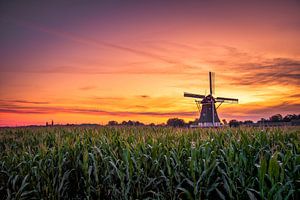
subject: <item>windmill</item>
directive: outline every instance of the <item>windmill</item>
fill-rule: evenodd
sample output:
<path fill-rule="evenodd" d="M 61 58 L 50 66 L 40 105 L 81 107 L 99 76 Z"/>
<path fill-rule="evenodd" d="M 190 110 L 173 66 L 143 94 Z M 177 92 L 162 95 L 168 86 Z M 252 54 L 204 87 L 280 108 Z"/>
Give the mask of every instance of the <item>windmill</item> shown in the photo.
<path fill-rule="evenodd" d="M 219 108 L 222 103 L 238 103 L 238 99 L 232 98 L 217 97 L 215 98 L 213 97 L 215 89 L 215 83 L 214 85 L 215 79 L 215 73 L 213 72 L 209 72 L 209 87 L 210 91 L 209 95 L 203 95 L 184 92 L 184 97 L 188 97 L 197 99 L 195 101 L 200 114 L 198 126 L 201 127 L 216 127 L 221 126 L 221 123 L 217 113 L 217 109 Z M 219 103 L 220 104 L 216 107 L 215 103 Z"/>

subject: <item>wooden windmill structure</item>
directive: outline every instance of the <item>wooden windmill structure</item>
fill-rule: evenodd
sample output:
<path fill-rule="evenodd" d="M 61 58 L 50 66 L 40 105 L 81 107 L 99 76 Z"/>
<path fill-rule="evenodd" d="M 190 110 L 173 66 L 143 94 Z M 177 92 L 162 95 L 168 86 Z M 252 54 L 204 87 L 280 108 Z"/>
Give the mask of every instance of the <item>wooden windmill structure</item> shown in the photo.
<path fill-rule="evenodd" d="M 222 103 L 238 103 L 238 99 L 232 98 L 217 97 L 215 98 L 213 97 L 215 89 L 215 83 L 214 85 L 215 79 L 215 73 L 211 72 L 209 72 L 209 85 L 210 91 L 209 95 L 203 95 L 184 92 L 184 97 L 188 97 L 198 99 L 196 100 L 195 101 L 197 106 L 200 114 L 199 121 L 197 126 L 202 127 L 218 127 L 222 125 L 219 118 L 217 113 L 217 109 L 219 108 Z M 220 104 L 216 107 L 215 103 L 219 103 Z"/>

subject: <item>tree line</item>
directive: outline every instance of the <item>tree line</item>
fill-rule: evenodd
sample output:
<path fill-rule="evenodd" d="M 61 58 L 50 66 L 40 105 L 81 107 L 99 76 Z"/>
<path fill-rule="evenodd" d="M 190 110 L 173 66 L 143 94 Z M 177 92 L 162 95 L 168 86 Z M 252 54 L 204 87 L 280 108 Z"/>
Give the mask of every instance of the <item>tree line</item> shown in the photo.
<path fill-rule="evenodd" d="M 137 121 L 127 120 L 129 121 L 123 121 L 119 124 L 118 122 L 113 120 L 108 122 L 107 125 L 110 126 L 146 126 L 144 125 L 151 126 L 162 126 L 183 127 L 189 127 L 190 125 L 197 124 L 198 122 L 198 118 L 193 121 L 186 122 L 182 119 L 178 118 L 169 118 L 166 123 L 158 124 L 151 123 L 149 124 L 145 124 L 141 122 Z M 284 116 L 280 114 L 276 114 L 271 116 L 267 119 L 263 118 L 256 123 L 264 123 L 275 122 L 273 123 L 280 122 L 290 122 L 294 120 L 300 120 L 300 114 L 296 115 L 297 114 L 288 114 Z M 224 125 L 228 125 L 232 127 L 234 127 L 242 125 L 250 125 L 255 123 L 251 120 L 240 121 L 235 119 L 233 119 L 228 122 L 226 120 L 222 120 L 222 121 Z"/>
<path fill-rule="evenodd" d="M 290 122 L 294 120 L 300 120 L 300 114 L 296 115 L 297 114 L 288 114 L 284 116 L 283 116 L 280 114 L 275 114 L 270 117 L 266 119 L 267 118 L 262 118 L 256 122 L 259 123 L 275 123 L 286 122 Z M 253 121 L 249 120 L 243 121 L 239 121 L 234 119 L 229 121 L 229 126 L 234 127 L 242 125 L 250 125 L 254 123 Z"/>

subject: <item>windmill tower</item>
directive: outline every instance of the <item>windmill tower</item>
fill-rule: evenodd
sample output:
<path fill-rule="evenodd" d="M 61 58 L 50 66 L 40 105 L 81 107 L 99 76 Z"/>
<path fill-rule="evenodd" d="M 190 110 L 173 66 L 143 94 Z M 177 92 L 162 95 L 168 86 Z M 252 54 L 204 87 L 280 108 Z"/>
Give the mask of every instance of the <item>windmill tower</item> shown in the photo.
<path fill-rule="evenodd" d="M 217 110 L 222 103 L 238 103 L 238 99 L 231 98 L 217 97 L 215 98 L 213 97 L 215 89 L 215 83 L 214 85 L 215 79 L 215 73 L 211 72 L 209 72 L 209 85 L 210 91 L 209 95 L 203 95 L 184 92 L 184 97 L 188 97 L 198 99 L 196 100 L 195 101 L 197 106 L 200 114 L 198 126 L 201 127 L 217 127 L 221 126 L 221 123 L 217 113 Z M 215 103 L 219 103 L 220 104 L 216 107 Z"/>

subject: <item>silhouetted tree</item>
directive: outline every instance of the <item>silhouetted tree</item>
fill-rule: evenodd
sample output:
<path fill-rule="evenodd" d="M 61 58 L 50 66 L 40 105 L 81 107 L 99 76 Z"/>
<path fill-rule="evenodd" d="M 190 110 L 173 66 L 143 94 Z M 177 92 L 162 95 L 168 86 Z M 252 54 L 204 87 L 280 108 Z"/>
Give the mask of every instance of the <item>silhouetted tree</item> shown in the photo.
<path fill-rule="evenodd" d="M 240 122 L 234 119 L 229 121 L 229 126 L 232 127 L 238 127 L 240 124 Z"/>
<path fill-rule="evenodd" d="M 262 118 L 258 121 L 256 122 L 258 123 L 262 123 L 270 121 L 264 118 Z"/>
<path fill-rule="evenodd" d="M 196 121 L 190 121 L 186 124 L 189 126 L 196 124 Z"/>
<path fill-rule="evenodd" d="M 226 120 L 227 119 L 223 119 L 222 121 L 224 125 L 227 125 L 228 124 Z"/>
<path fill-rule="evenodd" d="M 185 126 L 185 123 L 183 119 L 175 118 L 170 118 L 172 119 L 168 119 L 167 124 L 169 126 L 177 127 L 181 127 Z"/>
<path fill-rule="evenodd" d="M 297 115 L 295 114 L 290 114 L 286 115 L 284 118 L 283 116 L 283 121 L 286 122 L 290 122 L 290 121 L 299 119 Z"/>
<path fill-rule="evenodd" d="M 109 121 L 108 124 L 110 126 L 114 126 L 118 125 L 118 122 L 113 120 L 111 121 Z"/>
<path fill-rule="evenodd" d="M 270 119 L 271 122 L 279 122 L 283 120 L 281 119 L 283 119 L 281 114 L 277 114 L 270 117 Z"/>
<path fill-rule="evenodd" d="M 130 120 L 127 122 L 127 125 L 132 126 L 134 125 L 134 122 Z"/>
<path fill-rule="evenodd" d="M 246 120 L 242 123 L 248 125 L 251 124 L 255 123 L 251 120 Z"/>
<path fill-rule="evenodd" d="M 144 123 L 137 121 L 133 121 L 133 125 L 138 126 L 143 126 L 144 124 Z"/>
<path fill-rule="evenodd" d="M 144 125 L 144 124 L 138 121 L 134 121 L 130 120 L 129 121 L 125 122 L 127 121 L 123 121 L 122 124 L 122 125 L 129 126 L 140 126 Z"/>

